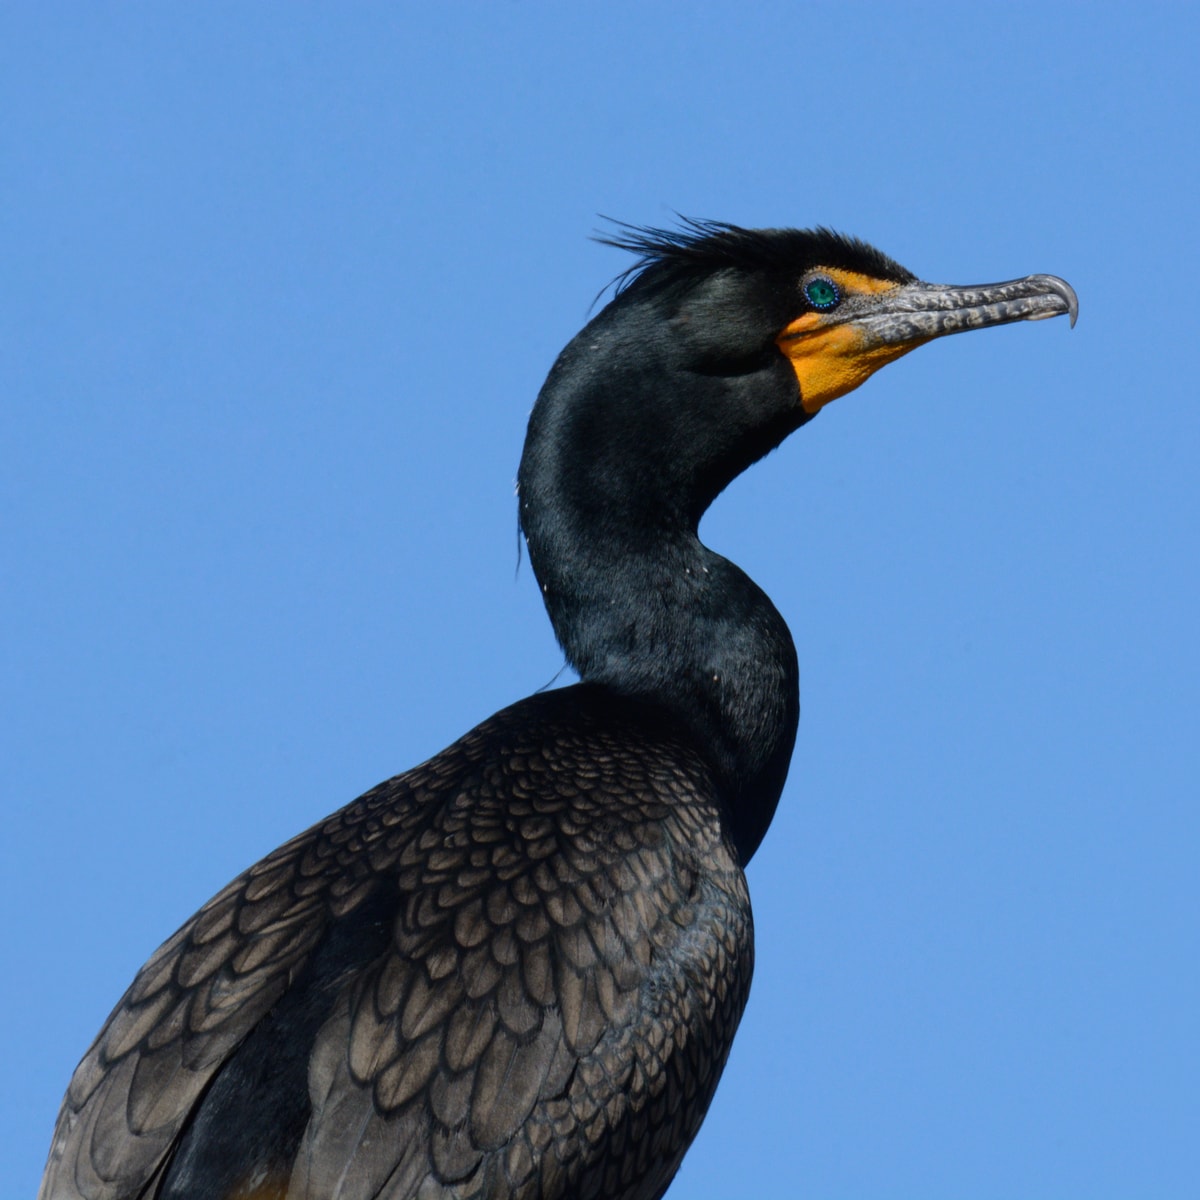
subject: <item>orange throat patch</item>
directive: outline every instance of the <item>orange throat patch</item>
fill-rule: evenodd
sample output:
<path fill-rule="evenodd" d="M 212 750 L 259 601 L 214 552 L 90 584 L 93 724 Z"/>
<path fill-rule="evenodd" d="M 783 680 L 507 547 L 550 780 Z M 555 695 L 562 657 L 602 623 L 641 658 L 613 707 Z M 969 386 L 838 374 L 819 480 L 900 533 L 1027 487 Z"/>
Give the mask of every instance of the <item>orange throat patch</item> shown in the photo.
<path fill-rule="evenodd" d="M 807 311 L 784 328 L 776 338 L 777 344 L 790 361 L 799 385 L 802 408 L 813 415 L 827 404 L 860 386 L 871 374 L 921 344 L 924 339 L 898 344 L 873 344 L 864 329 L 856 324 L 853 318 L 839 317 L 837 310 L 827 313 Z M 896 283 L 842 270 L 821 268 L 821 272 L 835 281 L 845 297 L 880 294 L 896 289 Z"/>

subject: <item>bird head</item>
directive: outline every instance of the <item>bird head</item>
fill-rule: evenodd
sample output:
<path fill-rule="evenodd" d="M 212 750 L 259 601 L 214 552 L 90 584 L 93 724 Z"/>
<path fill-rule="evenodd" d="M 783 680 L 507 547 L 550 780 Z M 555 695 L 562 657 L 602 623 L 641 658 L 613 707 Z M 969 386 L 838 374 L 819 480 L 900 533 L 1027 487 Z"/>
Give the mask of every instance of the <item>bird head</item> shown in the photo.
<path fill-rule="evenodd" d="M 617 295 L 640 292 L 676 302 L 675 326 L 698 326 L 691 340 L 698 358 L 709 362 L 750 358 L 756 349 L 777 349 L 790 363 L 798 386 L 800 407 L 809 415 L 860 385 L 879 368 L 934 338 L 1000 324 L 1068 315 L 1073 327 L 1079 310 L 1074 289 L 1057 277 L 1041 274 L 994 284 L 963 286 L 926 283 L 867 243 L 826 230 L 748 230 L 721 223 L 690 221 L 677 231 L 630 228 L 600 241 L 638 254 L 638 261 L 617 280 Z"/>
<path fill-rule="evenodd" d="M 924 283 L 887 256 L 862 241 L 825 230 L 747 229 L 720 223 L 691 221 L 673 232 L 623 226 L 600 241 L 634 253 L 637 260 L 615 283 L 615 297 L 566 348 L 547 381 L 532 416 L 521 480 L 522 496 L 530 499 L 547 473 L 556 477 L 557 507 L 610 516 L 625 530 L 695 527 L 704 510 L 730 481 L 832 401 L 859 386 L 880 367 L 936 337 L 988 326 L 1067 314 L 1074 324 L 1078 303 L 1070 285 L 1051 275 L 1035 275 L 1002 283 L 964 287 Z"/>

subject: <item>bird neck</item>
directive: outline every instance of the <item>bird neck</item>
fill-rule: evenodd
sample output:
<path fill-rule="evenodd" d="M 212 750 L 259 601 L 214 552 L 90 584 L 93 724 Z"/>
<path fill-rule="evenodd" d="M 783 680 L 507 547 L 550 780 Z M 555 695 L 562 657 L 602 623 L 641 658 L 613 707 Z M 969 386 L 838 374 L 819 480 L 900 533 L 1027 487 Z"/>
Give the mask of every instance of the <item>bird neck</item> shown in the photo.
<path fill-rule="evenodd" d="M 743 864 L 751 858 L 770 824 L 785 780 L 796 733 L 799 712 L 797 659 L 788 627 L 766 595 L 737 566 L 706 548 L 686 521 L 648 527 L 645 522 L 620 520 L 619 503 L 630 504 L 633 492 L 612 497 L 613 505 L 571 504 L 572 487 L 522 468 L 521 488 L 522 519 L 533 565 L 553 627 L 567 658 L 584 681 L 654 705 L 688 735 L 722 781 L 728 832 Z"/>
<path fill-rule="evenodd" d="M 689 338 L 710 324 L 689 318 L 689 303 L 633 290 L 606 308 L 565 348 L 549 374 L 532 413 L 519 473 L 520 515 L 534 570 L 558 641 L 584 681 L 657 706 L 674 727 L 685 731 L 722 781 L 728 833 L 745 864 L 769 827 L 786 777 L 798 721 L 798 668 L 791 633 L 769 599 L 741 570 L 700 543 L 697 528 L 704 511 L 725 486 L 807 420 L 790 365 L 776 347 L 751 342 L 738 362 L 714 364 Z"/>

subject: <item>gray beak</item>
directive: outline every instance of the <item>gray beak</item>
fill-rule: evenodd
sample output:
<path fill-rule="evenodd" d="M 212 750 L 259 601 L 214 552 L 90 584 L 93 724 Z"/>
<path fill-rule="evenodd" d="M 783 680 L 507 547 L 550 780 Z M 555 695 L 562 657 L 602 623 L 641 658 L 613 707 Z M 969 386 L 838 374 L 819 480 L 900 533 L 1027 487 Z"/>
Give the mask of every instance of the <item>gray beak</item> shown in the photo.
<path fill-rule="evenodd" d="M 1078 314 L 1078 299 L 1070 285 L 1056 276 L 1041 274 L 1007 282 L 972 286 L 939 285 L 916 281 L 875 296 L 854 298 L 842 306 L 835 320 L 851 322 L 862 331 L 868 345 L 894 345 L 911 343 L 995 325 L 1067 315 L 1073 328 Z"/>

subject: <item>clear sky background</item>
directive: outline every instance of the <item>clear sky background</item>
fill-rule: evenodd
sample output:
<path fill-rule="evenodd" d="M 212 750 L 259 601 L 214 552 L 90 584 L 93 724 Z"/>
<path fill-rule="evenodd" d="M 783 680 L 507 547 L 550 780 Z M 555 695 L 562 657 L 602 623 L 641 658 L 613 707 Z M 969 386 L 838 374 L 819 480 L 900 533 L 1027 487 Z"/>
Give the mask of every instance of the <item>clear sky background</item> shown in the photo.
<path fill-rule="evenodd" d="M 944 340 L 900 361 L 824 413 L 717 501 L 702 534 L 761 583 L 793 627 L 802 666 L 803 719 L 793 767 L 774 827 L 749 872 L 759 937 L 755 989 L 722 1086 L 669 1200 L 792 1195 L 832 1200 L 1195 1196 L 1200 1163 L 1200 860 L 1197 311 L 1198 20 L 1195 5 L 607 2 L 600 4 L 10 4 L 0 11 L 0 777 L 3 794 L 0 1193 L 32 1195 L 68 1076 L 114 1002 L 153 948 L 228 879 L 290 835 L 554 677 L 562 664 L 527 564 L 518 572 L 514 478 L 527 414 L 547 369 L 625 257 L 588 240 L 600 217 L 669 225 L 677 213 L 754 225 L 826 224 L 869 239 L 927 280 L 970 283 L 1052 271 L 1078 288 L 1081 317 Z"/>

